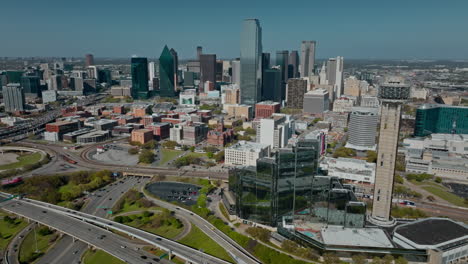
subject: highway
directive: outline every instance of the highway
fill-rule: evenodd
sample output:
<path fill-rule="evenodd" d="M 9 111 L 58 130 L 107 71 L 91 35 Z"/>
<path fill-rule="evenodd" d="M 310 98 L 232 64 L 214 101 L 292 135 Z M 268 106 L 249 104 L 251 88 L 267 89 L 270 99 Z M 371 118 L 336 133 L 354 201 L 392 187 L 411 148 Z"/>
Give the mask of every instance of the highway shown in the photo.
<path fill-rule="evenodd" d="M 200 259 L 204 259 L 204 263 L 221 264 L 226 264 L 227 262 L 174 241 L 160 237 L 151 233 L 95 216 L 38 201 L 29 199 L 5 201 L 4 210 L 26 217 L 38 222 L 49 226 L 67 234 L 78 238 L 117 257 L 130 263 L 142 263 L 140 260 L 136 262 L 136 252 L 146 256 L 150 254 L 142 251 L 131 250 L 122 247 L 133 243 L 124 238 L 103 229 L 104 228 L 112 229 L 129 235 L 142 241 L 167 251 L 171 250 L 174 254 L 198 264 Z M 260 263 L 256 261 L 250 261 L 246 263 Z M 105 235 L 104 239 L 100 239 L 100 235 Z M 125 256 L 125 252 L 129 254 Z"/>
<path fill-rule="evenodd" d="M 7 259 L 8 264 L 19 264 L 19 249 L 22 242 L 26 236 L 33 228 L 34 224 L 32 223 L 27 226 L 22 230 L 12 239 L 8 245 L 7 250 L 6 248 L 7 253 L 5 256 Z"/>
<path fill-rule="evenodd" d="M 71 236 L 76 237 L 85 242 L 95 247 L 103 250 L 128 263 L 142 264 L 153 263 L 157 263 L 157 258 L 149 253 L 139 250 L 133 249 L 127 246 L 132 243 L 131 241 L 97 226 L 85 222 L 48 208 L 39 206 L 25 200 L 21 200 L 13 199 L 2 204 L 2 209 L 9 212 L 31 219 L 41 224 L 49 226 Z"/>
<path fill-rule="evenodd" d="M 87 200 L 85 205 L 82 211 L 84 212 L 102 217 L 106 216 L 108 209 L 106 208 L 112 208 L 116 202 L 120 199 L 120 197 L 130 189 L 146 183 L 149 179 L 142 179 L 128 178 L 123 180 L 123 184 L 118 181 L 102 188 L 86 196 Z M 68 236 L 64 236 L 64 238 L 57 243 L 53 248 L 38 260 L 37 264 L 79 263 L 82 255 L 87 249 L 87 245 L 80 241 L 70 244 L 72 238 Z M 134 247 L 137 245 L 131 245 Z"/>

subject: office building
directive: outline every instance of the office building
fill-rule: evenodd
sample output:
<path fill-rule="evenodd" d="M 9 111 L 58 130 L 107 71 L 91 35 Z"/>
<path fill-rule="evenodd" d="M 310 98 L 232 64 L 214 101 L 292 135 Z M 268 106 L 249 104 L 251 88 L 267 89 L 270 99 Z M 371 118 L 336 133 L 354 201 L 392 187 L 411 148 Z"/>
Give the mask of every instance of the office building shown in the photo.
<path fill-rule="evenodd" d="M 276 113 L 268 118 L 261 119 L 259 126 L 257 129 L 257 142 L 262 144 L 266 144 L 271 146 L 271 148 L 281 148 L 286 146 L 289 140 L 292 136 L 294 132 L 295 125 L 293 120 L 290 115 Z"/>
<path fill-rule="evenodd" d="M 249 105 L 241 104 L 237 105 L 228 105 L 227 108 L 227 112 L 230 117 L 238 118 L 242 118 L 248 120 L 250 120 L 253 116 L 253 107 Z"/>
<path fill-rule="evenodd" d="M 384 225 L 392 224 L 392 220 L 390 216 L 392 201 L 394 179 L 400 124 L 402 104 L 410 97 L 410 87 L 398 79 L 392 78 L 386 83 L 380 86 L 378 96 L 382 103 L 380 109 L 381 116 L 377 160 L 377 168 L 374 189 L 373 206 L 370 220 L 377 224 Z"/>
<path fill-rule="evenodd" d="M 378 110 L 377 108 L 372 108 L 354 107 L 350 114 L 350 118 L 348 132 L 348 141 L 346 145 L 347 148 L 350 148 L 363 151 L 368 150 L 376 150 L 376 137 L 378 121 L 379 121 Z"/>
<path fill-rule="evenodd" d="M 266 69 L 264 72 L 263 79 L 262 96 L 263 100 L 267 100 L 276 102 L 281 103 L 283 100 L 283 95 L 281 76 L 281 71 L 277 69 Z"/>
<path fill-rule="evenodd" d="M 240 73 L 241 73 L 240 66 L 240 60 L 233 60 L 232 63 L 232 75 L 231 82 L 240 86 L 241 83 L 240 78 L 241 80 Z"/>
<path fill-rule="evenodd" d="M 70 77 L 70 88 L 75 91 L 84 91 L 84 82 L 83 78 L 76 77 L 72 77 L 71 79 Z"/>
<path fill-rule="evenodd" d="M 414 135 L 420 137 L 426 136 L 432 133 L 455 134 L 468 134 L 468 107 L 460 106 L 454 106 L 431 104 L 424 104 L 416 110 L 416 118 L 414 131 Z"/>
<path fill-rule="evenodd" d="M 175 63 L 174 58 L 166 45 L 163 50 L 160 56 L 159 61 L 159 68 L 160 90 L 160 97 L 175 97 L 175 78 L 176 72 L 174 71 Z"/>
<path fill-rule="evenodd" d="M 239 142 L 225 149 L 225 165 L 240 166 L 256 166 L 257 161 L 259 158 L 268 157 L 270 156 L 270 146 L 268 145 L 253 142 L 239 141 Z"/>
<path fill-rule="evenodd" d="M 283 216 L 291 216 L 310 207 L 312 201 L 311 196 L 313 192 L 313 181 L 317 171 L 317 142 L 310 140 L 300 140 L 297 144 L 290 148 L 284 148 L 280 149 L 271 157 L 266 157 L 257 159 L 256 166 L 248 166 L 236 168 L 229 180 L 229 189 L 234 192 L 236 199 L 236 213 L 242 219 L 253 222 L 272 226 L 276 226 L 281 220 Z"/>
<path fill-rule="evenodd" d="M 271 101 L 262 101 L 264 102 L 260 102 L 255 105 L 255 118 L 269 118 L 272 114 L 281 112 L 280 111 L 280 109 L 281 105 L 279 103 Z"/>
<path fill-rule="evenodd" d="M 182 144 L 187 145 L 194 146 L 205 140 L 207 137 L 208 130 L 208 126 L 206 124 L 198 122 L 188 122 L 187 124 L 183 125 L 183 133 L 182 140 L 183 138 Z"/>
<path fill-rule="evenodd" d="M 152 140 L 153 140 L 153 131 L 149 129 L 136 129 L 132 131 L 131 136 L 131 141 L 136 142 L 140 142 L 138 143 L 144 144 Z"/>
<path fill-rule="evenodd" d="M 224 90 L 225 92 L 225 104 L 232 104 L 232 105 L 241 103 L 240 102 L 240 89 L 238 88 L 234 88 L 228 88 Z"/>
<path fill-rule="evenodd" d="M 178 55 L 176 51 L 172 48 L 170 49 L 170 53 L 172 57 L 174 63 L 173 68 L 174 76 L 174 80 L 175 90 L 178 90 L 179 79 L 178 72 Z"/>
<path fill-rule="evenodd" d="M 288 63 L 291 69 L 291 72 L 288 71 L 288 78 L 298 78 L 300 77 L 299 72 L 299 56 L 298 51 L 294 50 L 289 54 L 289 56 Z"/>
<path fill-rule="evenodd" d="M 200 61 L 198 60 L 189 60 L 187 63 L 187 71 L 197 73 L 195 74 L 200 74 Z"/>
<path fill-rule="evenodd" d="M 197 54 L 197 60 L 200 60 L 201 55 L 203 54 L 203 50 L 202 46 L 197 46 L 197 50 L 196 48 Z"/>
<path fill-rule="evenodd" d="M 353 183 L 358 183 L 373 184 L 375 179 L 376 165 L 375 163 L 370 163 L 363 160 L 348 158 L 344 158 L 340 157 L 338 158 L 325 158 L 320 165 L 321 169 L 327 171 L 328 176 L 336 177 Z"/>
<path fill-rule="evenodd" d="M 3 86 L 2 92 L 3 96 L 3 99 L 5 107 L 5 112 L 11 112 L 9 113 L 17 112 L 21 112 L 25 110 L 25 97 L 24 92 L 20 84 L 18 83 L 10 83 L 5 86 Z"/>
<path fill-rule="evenodd" d="M 155 66 L 155 62 L 149 62 L 148 65 L 148 71 L 149 85 L 149 89 L 151 92 L 154 88 L 154 83 L 156 76 Z"/>
<path fill-rule="evenodd" d="M 241 33 L 240 50 L 240 58 L 241 82 L 240 86 L 241 92 L 241 103 L 253 106 L 261 100 L 262 72 L 262 32 L 259 21 L 256 19 L 247 19 L 243 21 L 243 25 Z"/>
<path fill-rule="evenodd" d="M 215 130 L 212 130 L 208 131 L 207 136 L 207 144 L 210 145 L 219 147 L 223 147 L 234 139 L 234 130 L 230 129 L 225 129 L 223 124 L 221 123 L 220 123 Z"/>
<path fill-rule="evenodd" d="M 333 103 L 333 111 L 336 112 L 342 113 L 345 112 L 351 112 L 353 107 L 355 106 L 355 102 L 356 102 L 355 98 L 346 97 L 342 97 L 338 99 L 336 99 Z"/>
<path fill-rule="evenodd" d="M 80 135 L 76 137 L 76 142 L 79 144 L 86 144 L 103 142 L 111 138 L 111 131 L 93 131 L 91 132 L 86 134 Z"/>
<path fill-rule="evenodd" d="M 304 113 L 315 114 L 321 114 L 328 111 L 330 106 L 329 95 L 328 91 L 324 89 L 317 89 L 308 92 L 304 95 L 303 110 Z"/>
<path fill-rule="evenodd" d="M 148 65 L 147 58 L 143 58 L 133 57 L 131 60 L 131 65 L 132 87 L 132 97 L 135 99 L 146 99 L 149 97 L 148 74 Z"/>
<path fill-rule="evenodd" d="M 40 78 L 36 76 L 22 76 L 21 79 L 21 86 L 26 97 L 41 97 L 41 89 Z"/>
<path fill-rule="evenodd" d="M 301 46 L 300 70 L 301 77 L 308 77 L 314 75 L 315 59 L 315 58 L 316 41 L 302 41 Z"/>
<path fill-rule="evenodd" d="M 201 72 L 200 81 L 201 88 L 205 88 L 203 87 L 206 82 L 210 82 L 214 85 L 216 82 L 216 55 L 214 54 L 202 54 L 200 57 L 200 68 Z M 202 89 L 200 89 L 204 92 L 208 92 L 206 90 Z"/>
<path fill-rule="evenodd" d="M 333 86 L 334 94 L 332 100 L 332 101 L 336 99 L 336 98 L 340 98 L 343 94 L 344 79 L 343 78 L 343 57 L 337 56 L 339 57 L 334 58 L 330 58 L 327 63 L 327 68 L 326 72 L 327 80 L 327 84 Z"/>
<path fill-rule="evenodd" d="M 86 54 L 85 57 L 85 67 L 87 67 L 95 65 L 94 62 L 94 56 L 91 54 Z"/>
<path fill-rule="evenodd" d="M 287 81 L 287 85 L 286 104 L 288 108 L 299 109 L 303 109 L 304 95 L 307 91 L 307 80 L 303 79 L 296 78 L 294 79 L 290 79 Z"/>
<path fill-rule="evenodd" d="M 351 76 L 351 77 L 345 79 L 344 82 L 344 95 L 359 97 L 361 94 L 361 80 L 357 79 L 355 76 Z"/>
<path fill-rule="evenodd" d="M 288 78 L 288 63 L 289 57 L 287 49 L 282 51 L 277 51 L 276 54 L 276 66 L 279 66 L 279 70 L 281 71 L 281 82 L 282 100 L 285 100 L 286 96 L 286 85 Z"/>
<path fill-rule="evenodd" d="M 46 91 L 42 91 L 42 99 L 44 104 L 46 103 L 55 102 L 57 99 L 57 91 L 51 90 L 44 90 Z"/>
<path fill-rule="evenodd" d="M 196 90 L 194 89 L 189 89 L 185 90 L 179 94 L 179 105 L 194 106 L 196 102 Z"/>
<path fill-rule="evenodd" d="M 363 107 L 379 107 L 380 105 L 380 103 L 377 97 L 376 96 L 364 95 L 362 95 L 360 101 L 360 106 Z"/>

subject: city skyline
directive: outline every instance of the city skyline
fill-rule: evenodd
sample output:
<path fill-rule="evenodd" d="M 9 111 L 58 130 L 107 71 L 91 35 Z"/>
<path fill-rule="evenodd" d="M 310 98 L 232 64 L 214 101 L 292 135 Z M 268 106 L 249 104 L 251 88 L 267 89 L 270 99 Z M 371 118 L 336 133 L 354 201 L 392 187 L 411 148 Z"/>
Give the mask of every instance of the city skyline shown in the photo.
<path fill-rule="evenodd" d="M 96 4 L 87 1 L 71 6 L 63 2 L 53 1 L 47 7 L 29 0 L 27 9 L 10 0 L 1 7 L 6 11 L 0 22 L 6 26 L 0 56 L 15 57 L 31 56 L 44 57 L 81 57 L 88 52 L 98 57 L 111 57 L 122 58 L 134 55 L 155 58 L 166 44 L 174 48 L 182 59 L 196 58 L 196 46 L 202 46 L 206 53 L 217 54 L 219 58 L 239 58 L 239 43 L 242 21 L 247 18 L 258 18 L 262 26 L 264 51 L 274 53 L 278 50 L 300 50 L 301 40 L 317 40 L 316 58 L 343 56 L 348 59 L 468 59 L 468 37 L 462 33 L 468 20 L 463 11 L 467 9 L 468 3 L 460 1 L 453 1 L 444 4 L 434 1 L 413 1 L 403 5 L 403 1 L 394 1 L 390 3 L 374 3 L 370 1 L 360 1 L 359 5 L 342 1 L 331 3 L 311 3 L 303 1 L 295 1 L 266 8 L 263 1 L 245 4 L 244 0 L 224 7 L 212 1 L 201 3 L 184 2 L 176 7 L 166 3 L 147 3 L 138 5 L 131 3 L 102 1 Z M 200 11 L 205 12 L 211 16 L 200 16 Z M 22 12 L 21 20 L 15 16 Z M 41 27 L 30 27 L 33 23 Z"/>

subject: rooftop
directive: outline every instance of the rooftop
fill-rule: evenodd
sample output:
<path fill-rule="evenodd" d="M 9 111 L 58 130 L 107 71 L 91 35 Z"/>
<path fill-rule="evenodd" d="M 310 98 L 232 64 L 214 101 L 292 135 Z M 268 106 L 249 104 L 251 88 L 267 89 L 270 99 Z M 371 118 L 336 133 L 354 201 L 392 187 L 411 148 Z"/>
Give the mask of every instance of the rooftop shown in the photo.
<path fill-rule="evenodd" d="M 421 245 L 436 245 L 444 243 L 467 236 L 468 238 L 468 228 L 462 224 L 453 221 L 449 219 L 441 218 L 429 218 L 421 220 L 399 226 L 394 230 L 394 233 L 398 234 L 415 243 Z"/>
<path fill-rule="evenodd" d="M 341 226 L 329 226 L 322 228 L 321 233 L 324 243 L 328 245 L 356 246 L 365 247 L 393 248 L 393 244 L 386 234 L 384 230 L 377 228 L 345 228 Z"/>
<path fill-rule="evenodd" d="M 228 149 L 233 149 L 241 151 L 260 151 L 263 149 L 268 147 L 269 145 L 254 142 L 244 141 L 239 141 L 239 142 L 229 147 Z"/>

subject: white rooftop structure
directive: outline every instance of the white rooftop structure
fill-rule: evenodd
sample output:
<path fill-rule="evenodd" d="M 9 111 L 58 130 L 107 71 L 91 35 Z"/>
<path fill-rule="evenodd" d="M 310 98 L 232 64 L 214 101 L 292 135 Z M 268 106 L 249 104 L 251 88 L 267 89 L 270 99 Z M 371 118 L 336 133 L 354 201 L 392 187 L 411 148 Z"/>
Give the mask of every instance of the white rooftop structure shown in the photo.
<path fill-rule="evenodd" d="M 378 228 L 345 228 L 342 226 L 329 226 L 327 227 L 322 227 L 321 232 L 322 237 L 325 244 L 330 245 L 350 246 L 369 247 L 389 248 L 393 248 L 393 244 L 383 230 Z"/>

